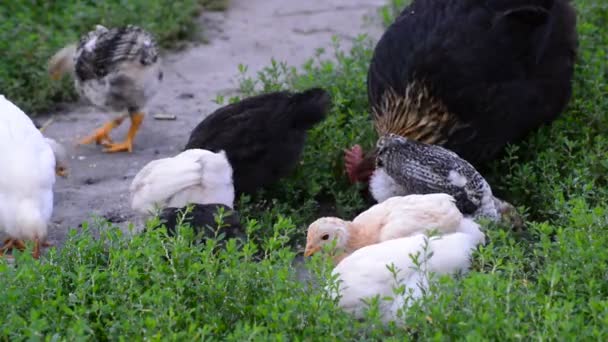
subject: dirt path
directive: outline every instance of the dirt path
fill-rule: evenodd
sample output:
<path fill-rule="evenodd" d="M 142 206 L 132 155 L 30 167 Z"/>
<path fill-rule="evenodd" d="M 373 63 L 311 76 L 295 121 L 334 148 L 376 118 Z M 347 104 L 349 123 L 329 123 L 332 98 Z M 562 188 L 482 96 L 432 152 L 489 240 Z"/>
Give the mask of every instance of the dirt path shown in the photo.
<path fill-rule="evenodd" d="M 176 121 L 158 121 L 148 115 L 137 137 L 133 154 L 103 154 L 99 145 L 75 146 L 75 141 L 110 119 L 111 115 L 90 106 L 80 104 L 67 113 L 52 113 L 55 120 L 45 134 L 65 144 L 71 157 L 70 178 L 58 180 L 56 185 L 55 206 L 49 239 L 60 245 L 65 240 L 68 230 L 99 216 L 123 226 L 128 222 L 141 222 L 141 218 L 130 209 L 128 188 L 133 177 L 145 164 L 152 160 L 174 155 L 179 152 L 186 142 L 192 128 L 218 106 L 211 101 L 218 95 L 237 92 L 236 76 L 238 63 L 247 64 L 250 75 L 269 64 L 271 57 L 298 67 L 320 47 L 330 47 L 333 34 L 339 37 L 346 48 L 358 33 L 367 33 L 377 37 L 381 31 L 378 20 L 366 21 L 365 17 L 376 17 L 378 7 L 384 4 L 386 0 L 233 0 L 228 12 L 204 14 L 200 19 L 210 44 L 195 45 L 181 52 L 168 54 L 165 58 L 165 80 L 160 91 L 148 108 L 149 114 L 166 113 L 177 115 Z M 112 134 L 119 141 L 125 136 L 129 124 L 124 124 Z"/>

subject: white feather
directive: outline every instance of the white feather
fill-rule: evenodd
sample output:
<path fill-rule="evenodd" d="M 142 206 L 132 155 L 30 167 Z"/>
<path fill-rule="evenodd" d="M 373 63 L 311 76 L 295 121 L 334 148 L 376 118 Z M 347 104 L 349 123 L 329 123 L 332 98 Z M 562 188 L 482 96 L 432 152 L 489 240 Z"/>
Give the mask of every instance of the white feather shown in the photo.
<path fill-rule="evenodd" d="M 96 42 L 98 37 L 96 36 L 94 36 L 94 37 L 85 43 L 84 49 L 88 51 L 88 52 L 92 52 L 94 49 L 96 45 Z"/>
<path fill-rule="evenodd" d="M 459 187 L 463 187 L 466 185 L 468 181 L 466 177 L 456 171 L 452 170 L 449 171 L 448 179 L 451 183 L 453 185 Z"/>
<path fill-rule="evenodd" d="M 142 214 L 146 214 L 154 211 L 155 207 L 183 207 L 190 203 L 197 204 L 223 204 L 232 208 L 234 200 L 234 189 L 232 177 L 232 168 L 223 151 L 216 153 L 200 149 L 192 149 L 183 152 L 174 157 L 161 159 L 150 162 L 136 175 L 130 187 L 132 208 Z"/>
<path fill-rule="evenodd" d="M 463 220 L 463 216 L 456 206 L 453 196 L 445 194 L 428 194 L 426 195 L 413 195 L 393 197 L 373 206 L 356 217 L 352 222 L 359 227 L 379 227 L 379 241 L 383 241 L 403 237 L 436 229 L 442 233 L 457 232 Z"/>
<path fill-rule="evenodd" d="M 2 177 L 0 177 L 0 229 L 12 238 L 23 240 L 45 239 L 47 235 L 47 224 L 52 214 L 53 208 L 53 188 L 55 181 L 55 157 L 52 150 L 47 141 L 25 113 L 2 95 L 0 95 L 0 165 L 2 165 Z"/>
<path fill-rule="evenodd" d="M 367 305 L 362 301 L 380 295 L 380 312 L 384 322 L 395 320 L 399 309 L 409 306 L 409 298 L 414 299 L 420 298 L 423 292 L 428 286 L 428 273 L 442 274 L 453 274 L 459 272 L 466 272 L 470 265 L 470 256 L 477 245 L 484 242 L 484 235 L 477 224 L 467 219 L 467 224 L 458 232 L 430 238 L 423 234 L 418 234 L 408 237 L 390 240 L 359 249 L 341 261 L 335 268 L 332 273 L 337 276 L 338 282 L 339 305 L 345 310 L 353 314 L 358 318 L 362 318 Z M 406 286 L 406 293 L 395 297 L 394 289 L 402 285 Z M 395 266 L 397 277 L 393 275 L 386 266 Z M 417 268 L 412 259 L 416 254 L 421 265 Z M 428 250 L 424 248 L 428 240 Z M 387 300 L 388 296 L 395 300 Z M 333 292 L 334 298 L 337 293 Z M 426 259 L 429 254 L 430 258 Z"/>
<path fill-rule="evenodd" d="M 381 168 L 375 170 L 370 179 L 369 186 L 370 191 L 372 195 L 377 202 L 380 203 L 398 194 L 404 194 L 408 192 L 391 177 Z"/>

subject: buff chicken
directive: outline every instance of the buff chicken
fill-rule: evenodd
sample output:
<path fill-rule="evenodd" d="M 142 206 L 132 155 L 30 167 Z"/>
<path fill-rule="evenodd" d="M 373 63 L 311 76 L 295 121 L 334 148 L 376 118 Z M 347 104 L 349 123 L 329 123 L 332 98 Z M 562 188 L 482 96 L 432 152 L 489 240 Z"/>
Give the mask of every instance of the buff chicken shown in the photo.
<path fill-rule="evenodd" d="M 325 217 L 315 220 L 308 228 L 305 256 L 311 256 L 329 246 L 334 262 L 338 262 L 360 248 L 385 241 L 410 236 L 435 230 L 442 234 L 455 232 L 472 225 L 477 227 L 477 223 L 469 218 L 465 218 L 456 206 L 454 198 L 446 194 L 428 194 L 426 195 L 412 195 L 400 197 L 393 197 L 375 205 L 360 214 L 351 221 L 344 220 L 336 217 Z"/>

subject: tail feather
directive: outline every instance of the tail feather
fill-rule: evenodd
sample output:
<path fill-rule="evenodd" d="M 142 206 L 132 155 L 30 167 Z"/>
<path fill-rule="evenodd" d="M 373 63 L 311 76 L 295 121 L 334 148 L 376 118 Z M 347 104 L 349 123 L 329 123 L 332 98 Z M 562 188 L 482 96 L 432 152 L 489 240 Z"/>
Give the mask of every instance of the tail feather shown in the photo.
<path fill-rule="evenodd" d="M 49 61 L 47 70 L 52 78 L 56 80 L 60 79 L 64 74 L 68 73 L 72 74 L 75 70 L 75 63 L 74 58 L 76 53 L 77 47 L 76 43 L 73 43 L 66 46 L 55 53 Z"/>
<path fill-rule="evenodd" d="M 318 123 L 324 120 L 331 106 L 331 97 L 326 90 L 319 88 L 312 88 L 300 93 L 294 94 L 290 100 L 290 106 L 292 122 L 292 127 L 307 129 L 311 128 Z"/>
<path fill-rule="evenodd" d="M 152 212 L 158 207 L 163 208 L 167 206 L 181 207 L 191 203 L 197 204 L 217 203 L 232 207 L 234 199 L 234 188 L 232 178 L 232 168 L 224 151 L 216 153 L 207 150 L 197 149 L 189 149 L 172 158 L 166 158 L 150 162 L 136 175 L 130 187 L 132 209 L 144 214 Z"/>

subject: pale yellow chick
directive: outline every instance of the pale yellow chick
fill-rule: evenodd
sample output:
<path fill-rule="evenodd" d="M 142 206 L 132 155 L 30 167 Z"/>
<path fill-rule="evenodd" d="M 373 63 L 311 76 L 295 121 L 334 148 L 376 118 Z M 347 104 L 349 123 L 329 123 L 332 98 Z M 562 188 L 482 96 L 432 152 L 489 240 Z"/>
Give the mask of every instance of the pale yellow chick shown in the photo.
<path fill-rule="evenodd" d="M 308 229 L 305 256 L 310 256 L 319 251 L 327 244 L 332 244 L 335 240 L 334 261 L 337 263 L 357 249 L 384 241 L 410 236 L 436 229 L 440 234 L 456 232 L 460 229 L 461 225 L 471 219 L 466 219 L 458 209 L 452 196 L 441 193 L 436 194 L 413 195 L 393 197 L 375 205 L 360 214 L 351 221 L 347 221 L 334 217 L 327 217 L 321 218 L 312 223 Z"/>

